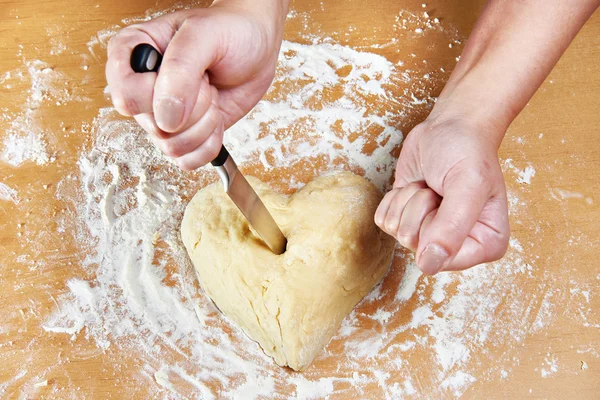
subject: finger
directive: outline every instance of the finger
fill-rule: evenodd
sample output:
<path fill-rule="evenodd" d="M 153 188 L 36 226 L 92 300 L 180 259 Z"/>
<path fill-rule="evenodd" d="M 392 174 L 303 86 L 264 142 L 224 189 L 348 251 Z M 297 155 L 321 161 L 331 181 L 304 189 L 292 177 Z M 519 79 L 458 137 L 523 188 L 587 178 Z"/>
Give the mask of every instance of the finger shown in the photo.
<path fill-rule="evenodd" d="M 166 155 L 174 158 L 178 158 L 193 151 L 205 142 L 208 138 L 221 124 L 221 116 L 220 111 L 216 103 L 211 103 L 211 106 L 205 114 L 193 125 L 186 130 L 178 134 L 170 136 L 166 138 L 157 138 L 157 145 Z"/>
<path fill-rule="evenodd" d="M 417 251 L 417 264 L 424 273 L 434 274 L 448 266 L 456 256 L 475 224 L 490 196 L 489 191 L 490 184 L 487 178 L 475 170 L 469 168 L 449 173 L 444 182 L 443 199 L 437 212 L 428 225 L 423 226 Z"/>
<path fill-rule="evenodd" d="M 154 119 L 153 114 L 149 113 L 142 113 L 134 116 L 134 118 L 139 125 L 149 134 L 152 139 L 157 138 L 161 135 L 159 133 L 160 129 L 156 125 Z"/>
<path fill-rule="evenodd" d="M 458 254 L 444 270 L 451 271 L 463 270 L 479 264 L 495 261 L 503 257 L 507 250 L 510 237 L 510 227 L 508 217 L 506 195 L 502 194 L 490 199 L 485 205 L 480 217 L 466 239 Z"/>
<path fill-rule="evenodd" d="M 432 189 L 426 188 L 418 191 L 411 197 L 404 208 L 401 218 L 398 230 L 397 239 L 401 245 L 413 251 L 417 250 L 419 239 L 419 233 L 423 222 L 426 216 L 439 207 L 442 198 Z"/>
<path fill-rule="evenodd" d="M 200 92 L 188 123 L 181 130 L 187 130 L 202 119 L 212 104 L 217 105 L 219 97 L 217 89 L 209 85 L 208 80 L 205 74 L 200 87 Z M 139 124 L 143 127 L 145 131 L 152 135 L 156 142 L 176 136 L 176 134 L 162 131 L 158 126 L 152 113 L 145 113 L 134 117 Z"/>
<path fill-rule="evenodd" d="M 397 237 L 397 231 L 402 213 L 403 209 L 410 198 L 419 190 L 427 186 L 424 182 L 414 182 L 403 188 L 396 188 L 389 192 L 384 198 L 380 206 L 381 210 L 377 210 L 376 215 L 380 220 L 380 224 L 378 224 L 384 231 L 395 238 Z M 381 220 L 382 214 L 383 216 L 383 220 Z"/>
<path fill-rule="evenodd" d="M 219 153 L 222 144 L 224 127 L 221 118 L 221 122 L 217 128 L 206 140 L 206 141 L 193 151 L 186 154 L 176 159 L 178 166 L 185 171 L 191 171 L 204 165 L 213 160 Z"/>
<path fill-rule="evenodd" d="M 165 132 L 176 132 L 184 126 L 189 118 L 199 93 L 202 80 L 206 70 L 219 59 L 219 38 L 217 34 L 218 30 L 212 29 L 208 19 L 192 17 L 183 22 L 166 49 L 154 89 L 153 108 L 157 125 Z"/>
<path fill-rule="evenodd" d="M 205 115 L 213 103 L 218 104 L 219 95 L 217 89 L 209 84 L 208 77 L 206 73 L 201 81 L 197 99 L 190 116 L 180 129 L 175 133 L 167 132 L 160 129 L 153 114 L 152 115 L 155 128 L 152 132 L 156 132 L 156 139 L 166 139 L 171 138 L 179 134 L 179 133 L 187 130 L 200 121 Z M 197 147 L 197 146 L 189 150 L 191 151 Z"/>
<path fill-rule="evenodd" d="M 191 11 L 182 11 L 162 16 L 143 23 L 130 26 L 124 29 L 110 40 L 108 46 L 108 58 L 106 66 L 106 76 L 115 108 L 122 114 L 129 116 L 152 112 L 152 106 L 153 92 L 157 75 L 156 73 L 136 73 L 131 69 L 130 60 L 133 49 L 140 43 L 148 43 L 163 53 L 173 36 L 185 19 L 189 17 Z"/>
<path fill-rule="evenodd" d="M 210 85 L 209 81 L 208 74 L 204 74 L 204 75 L 200 82 L 197 98 L 190 115 L 187 120 L 180 129 L 185 130 L 195 124 L 202 118 L 212 105 L 213 103 L 218 105 L 219 98 L 218 91 L 215 87 Z M 171 133 L 163 131 L 166 137 L 170 137 Z"/>
<path fill-rule="evenodd" d="M 397 239 L 400 222 L 406 205 L 409 201 L 419 190 L 423 189 L 427 185 L 423 182 L 414 182 L 401 189 L 393 199 L 384 222 L 385 231 L 392 236 Z"/>
<path fill-rule="evenodd" d="M 400 192 L 402 188 L 396 188 L 386 193 L 381 201 L 375 213 L 374 220 L 377 226 L 378 226 L 385 231 L 385 227 L 384 224 L 386 216 L 393 200 L 396 195 Z"/>
<path fill-rule="evenodd" d="M 157 46 L 153 39 L 144 32 L 134 27 L 125 29 L 110 40 L 108 47 L 108 58 L 106 66 L 106 77 L 113 103 L 118 112 L 126 116 L 133 116 L 142 113 L 152 112 L 152 102 L 153 90 L 157 73 L 136 73 L 131 69 L 130 62 L 131 54 L 134 47 L 141 43 L 147 43 Z"/>
<path fill-rule="evenodd" d="M 408 134 L 402 144 L 401 150 L 395 171 L 393 187 L 405 187 L 411 182 L 424 180 L 422 172 L 420 169 L 421 163 L 419 153 L 414 150 L 420 147 L 417 145 L 420 134 L 420 124 Z"/>
<path fill-rule="evenodd" d="M 194 150 L 201 145 L 218 126 L 221 120 L 221 116 L 218 105 L 218 92 L 216 88 L 208 86 L 209 96 L 201 96 L 204 98 L 211 98 L 215 101 L 206 101 L 199 98 L 194 112 L 200 114 L 200 119 L 194 124 L 182 132 L 177 134 L 172 134 L 161 130 L 156 123 L 152 113 L 139 114 L 134 117 L 140 126 L 149 134 L 152 141 L 164 154 L 173 158 L 178 158 Z M 206 102 L 211 106 L 207 110 L 204 110 Z"/>

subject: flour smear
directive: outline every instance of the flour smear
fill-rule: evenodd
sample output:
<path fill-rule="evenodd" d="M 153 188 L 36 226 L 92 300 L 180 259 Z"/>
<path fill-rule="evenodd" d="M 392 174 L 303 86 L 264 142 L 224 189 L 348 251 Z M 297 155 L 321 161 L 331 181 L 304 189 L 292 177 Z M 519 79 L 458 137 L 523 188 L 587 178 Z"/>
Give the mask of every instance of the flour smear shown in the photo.
<path fill-rule="evenodd" d="M 5 87 L 10 88 L 13 81 L 24 81 L 29 80 L 31 85 L 25 104 L 21 112 L 11 116 L 0 152 L 0 160 L 14 167 L 19 166 L 26 162 L 33 162 L 38 165 L 44 165 L 50 161 L 45 137 L 45 133 L 36 120 L 37 111 L 44 101 L 57 97 L 61 94 L 54 84 L 57 77 L 52 68 L 47 64 L 39 60 L 25 62 L 26 71 L 19 69 L 5 73 L 0 81 Z"/>
<path fill-rule="evenodd" d="M 279 367 L 221 314 L 202 292 L 177 233 L 184 209 L 196 190 L 218 179 L 209 167 L 187 175 L 157 151 L 135 123 L 118 117 L 113 108 L 102 109 L 92 126 L 92 143 L 82 151 L 77 179 L 64 179 L 58 187 L 58 196 L 77 207 L 78 220 L 61 219 L 61 231 L 72 232 L 86 255 L 82 268 L 94 279 L 73 278 L 67 282 L 68 292 L 57 299 L 58 308 L 42 325 L 47 334 L 66 335 L 74 340 L 83 335 L 103 351 L 115 349 L 139 361 L 142 367 L 129 378 L 137 383 L 122 389 L 121 396 L 132 396 L 140 390 L 157 398 L 325 398 L 331 396 L 384 398 L 460 396 L 478 381 L 501 375 L 489 360 L 503 360 L 503 368 L 515 362 L 514 351 L 526 337 L 547 324 L 552 315 L 543 292 L 528 294 L 520 287 L 535 284 L 532 267 L 522 256 L 523 246 L 514 239 L 504 261 L 460 273 L 426 277 L 419 272 L 412 256 L 398 251 L 391 271 L 382 283 L 346 318 L 339 332 L 306 373 L 296 373 Z M 407 71 L 376 54 L 362 52 L 325 40 L 309 45 L 284 41 L 273 88 L 251 113 L 228 131 L 224 142 L 242 169 L 261 172 L 266 179 L 278 170 L 283 180 L 269 183 L 288 192 L 303 186 L 309 179 L 331 170 L 347 168 L 362 174 L 383 190 L 388 186 L 403 135 L 395 126 L 404 106 L 421 104 L 423 99 L 405 92 L 404 103 L 395 100 L 394 85 L 406 81 Z M 114 30 L 101 31 L 89 44 L 91 54 L 100 54 Z M 2 197 L 16 202 L 17 195 L 4 186 Z M 518 195 L 511 194 L 511 211 L 517 209 Z M 420 375 L 417 365 L 426 365 L 427 375 Z M 533 173 L 525 171 L 521 179 L 530 181 Z M 441 29 L 439 20 L 429 29 Z"/>

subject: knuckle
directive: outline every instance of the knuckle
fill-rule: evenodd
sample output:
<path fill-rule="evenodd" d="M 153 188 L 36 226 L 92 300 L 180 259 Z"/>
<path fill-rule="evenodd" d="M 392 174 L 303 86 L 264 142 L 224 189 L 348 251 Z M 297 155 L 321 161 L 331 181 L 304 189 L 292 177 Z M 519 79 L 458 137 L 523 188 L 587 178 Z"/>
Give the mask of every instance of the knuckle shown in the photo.
<path fill-rule="evenodd" d="M 509 247 L 510 233 L 510 229 L 504 229 L 499 232 L 488 242 L 490 247 L 487 250 L 485 255 L 486 257 L 486 262 L 491 262 L 496 261 L 502 258 L 506 253 Z"/>
<path fill-rule="evenodd" d="M 384 225 L 384 230 L 389 234 L 393 236 L 396 236 L 396 231 L 398 227 L 398 222 L 396 217 L 392 215 L 388 214 L 385 220 Z"/>
<path fill-rule="evenodd" d="M 123 34 L 122 30 L 121 32 L 110 38 L 107 45 L 107 50 L 109 58 L 115 49 L 119 48 L 122 41 Z"/>
<path fill-rule="evenodd" d="M 137 31 L 137 25 L 132 25 L 127 27 L 126 27 L 121 30 L 115 35 L 110 38 L 107 45 L 107 50 L 109 54 L 115 49 L 121 47 L 121 44 Z"/>
<path fill-rule="evenodd" d="M 498 242 L 493 246 L 488 256 L 489 260 L 487 261 L 490 262 L 496 261 L 500 259 L 506 254 L 508 247 L 508 241 L 504 242 L 506 243 Z"/>
<path fill-rule="evenodd" d="M 179 168 L 187 172 L 193 171 L 196 167 L 193 161 L 188 158 L 182 157 L 183 158 L 178 158 L 176 161 Z"/>
<path fill-rule="evenodd" d="M 374 216 L 374 222 L 379 228 L 383 228 L 384 215 L 381 214 L 383 213 L 379 210 L 377 210 Z"/>
<path fill-rule="evenodd" d="M 428 200 L 433 198 L 433 194 L 434 194 L 432 190 L 427 188 L 421 188 L 415 193 L 414 197 L 420 201 L 421 202 L 428 201 Z"/>
<path fill-rule="evenodd" d="M 166 139 L 161 141 L 161 149 L 163 153 L 170 157 L 175 158 L 181 157 L 183 155 L 181 151 L 180 147 L 176 141 L 171 139 Z"/>
<path fill-rule="evenodd" d="M 127 116 L 131 116 L 136 115 L 140 112 L 135 99 L 125 96 L 122 92 L 112 93 L 112 98 L 113 104 L 116 110 L 122 115 Z"/>
<path fill-rule="evenodd" d="M 418 244 L 417 241 L 416 237 L 413 235 L 407 235 L 399 234 L 397 238 L 398 242 L 404 247 L 411 250 L 415 250 L 416 249 Z"/>
<path fill-rule="evenodd" d="M 210 21 L 210 18 L 206 18 L 202 15 L 192 15 L 184 20 L 179 29 L 179 31 L 185 31 L 190 27 L 194 27 L 195 30 L 196 28 L 197 27 L 206 27 L 206 23 L 207 25 Z"/>
<path fill-rule="evenodd" d="M 206 114 L 205 117 L 206 117 L 208 121 L 207 121 L 210 133 L 213 133 L 220 123 L 220 115 L 219 111 L 216 106 L 212 105 L 209 110 Z"/>
<path fill-rule="evenodd" d="M 207 154 L 208 158 L 207 163 L 215 158 L 216 158 L 220 151 L 221 145 L 222 144 L 218 141 L 214 141 L 214 143 L 208 143 L 207 146 Z"/>

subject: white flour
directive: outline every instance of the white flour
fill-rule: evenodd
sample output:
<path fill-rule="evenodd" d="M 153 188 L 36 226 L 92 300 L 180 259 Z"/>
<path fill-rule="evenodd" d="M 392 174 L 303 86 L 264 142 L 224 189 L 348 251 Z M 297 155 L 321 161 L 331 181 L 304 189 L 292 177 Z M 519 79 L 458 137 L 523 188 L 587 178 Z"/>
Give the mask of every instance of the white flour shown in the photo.
<path fill-rule="evenodd" d="M 581 200 L 585 201 L 586 204 L 591 205 L 595 202 L 592 197 L 586 196 L 582 193 L 565 190 L 558 188 L 554 188 L 550 190 L 551 196 L 555 199 L 561 201 L 573 199 Z"/>
<path fill-rule="evenodd" d="M 159 360 L 159 368 L 149 376 L 161 387 L 169 391 L 176 390 L 168 377 L 174 374 L 199 390 L 206 391 L 204 381 L 221 381 L 227 389 L 219 394 L 233 397 L 271 395 L 275 384 L 287 386 L 301 398 L 330 393 L 339 376 L 314 381 L 300 374 L 288 381 L 288 371 L 275 366 L 256 345 L 235 329 L 233 335 L 226 334 L 223 318 L 195 286 L 195 277 L 178 237 L 179 224 L 187 197 L 215 176 L 210 169 L 197 173 L 196 177 L 183 174 L 155 149 L 134 122 L 111 119 L 116 115 L 112 109 L 104 109 L 94 124 L 96 137 L 93 149 L 80 159 L 82 204 L 80 212 L 84 225 L 80 226 L 79 239 L 91 251 L 85 263 L 96 273 L 96 279 L 90 283 L 76 278 L 68 282 L 70 293 L 59 300 L 60 310 L 42 326 L 47 332 L 66 333 L 74 337 L 83 332 L 105 350 L 114 344 L 135 349 L 147 356 L 153 369 Z M 382 187 L 389 177 L 394 160 L 388 152 L 403 139 L 401 133 L 390 126 L 386 118 L 368 112 L 360 95 L 377 96 L 384 100 L 387 96 L 383 86 L 389 83 L 393 67 L 384 58 L 329 44 L 306 46 L 285 42 L 282 49 L 284 58 L 274 85 L 294 83 L 309 78 L 314 80 L 280 101 L 263 101 L 248 117 L 228 131 L 226 143 L 240 165 L 260 162 L 267 168 L 288 167 L 312 156 L 322 155 L 326 162 L 320 169 L 308 167 L 312 175 L 317 175 L 341 161 L 364 170 L 367 176 Z M 362 154 L 365 142 L 358 133 L 376 124 L 381 131 L 377 140 L 385 143 L 368 157 Z M 302 106 L 310 99 L 334 88 L 342 89 L 341 98 L 331 102 L 324 100 L 321 113 Z M 308 125 L 309 140 L 292 135 L 276 142 L 272 137 L 279 130 L 295 124 Z M 167 353 L 189 360 L 195 368 L 189 369 L 172 363 Z M 339 78 L 334 69 L 352 65 L 352 71 L 344 78 Z M 289 187 L 301 186 L 297 178 L 290 175 Z M 158 258 L 157 246 L 167 248 Z M 164 279 L 174 281 L 174 286 L 165 286 Z M 261 133 L 261 126 L 267 126 L 269 134 Z M 241 373 L 246 383 L 236 382 Z M 322 69 L 327 73 L 315 74 L 316 69 Z M 177 271 L 169 270 L 173 264 L 179 267 Z M 361 76 L 370 77 L 368 83 Z"/>
<path fill-rule="evenodd" d="M 113 109 L 103 109 L 94 125 L 96 138 L 92 150 L 83 155 L 79 163 L 81 173 L 80 240 L 90 253 L 85 263 L 97 278 L 90 282 L 75 278 L 68 282 L 70 293 L 59 299 L 60 309 L 43 325 L 46 331 L 72 335 L 84 334 L 104 350 L 115 345 L 146 360 L 148 367 L 136 378 L 172 395 L 183 394 L 175 382 L 183 380 L 208 398 L 216 397 L 249 398 L 274 395 L 274 387 L 302 398 L 321 398 L 333 393 L 341 384 L 349 384 L 348 395 L 358 395 L 369 385 L 377 384 L 382 397 L 391 398 L 416 392 L 408 361 L 418 353 L 426 360 L 432 376 L 431 388 L 441 387 L 458 396 L 474 382 L 477 371 L 465 371 L 460 368 L 483 355 L 478 351 L 491 339 L 501 346 L 518 344 L 528 332 L 517 317 L 527 308 L 527 299 L 520 299 L 520 290 L 512 285 L 513 276 L 527 274 L 527 267 L 517 254 L 512 254 L 501 263 L 459 274 L 443 274 L 434 278 L 422 276 L 410 256 L 400 256 L 388 279 L 397 284 L 379 286 L 346 320 L 331 344 L 320 358 L 323 363 L 332 358 L 338 365 L 338 372 L 330 377 L 319 374 L 319 360 L 305 374 L 291 373 L 274 365 L 251 340 L 229 325 L 197 288 L 194 274 L 178 238 L 179 222 L 187 200 L 197 188 L 216 178 L 209 168 L 189 176 L 179 171 L 153 147 L 134 122 L 115 120 Z M 334 44 L 302 45 L 285 41 L 275 87 L 294 88 L 282 95 L 272 91 L 250 114 L 227 132 L 226 143 L 240 165 L 257 166 L 264 170 L 298 168 L 308 179 L 342 165 L 358 169 L 381 188 L 386 185 L 396 160 L 389 154 L 403 137 L 391 124 L 389 114 L 381 115 L 363 99 L 365 95 L 388 110 L 394 105 L 387 88 L 400 75 L 385 58 Z M 514 315 L 500 324 L 493 320 L 503 296 L 512 296 Z M 360 133 L 374 127 L 377 131 L 375 150 L 365 153 L 365 138 Z M 302 187 L 304 181 L 290 173 L 283 189 Z M 208 382 L 219 382 L 224 389 L 217 393 L 210 391 Z M 319 158 L 320 164 L 302 165 L 303 160 Z M 358 365 L 366 366 L 358 377 L 353 374 Z M 331 101 L 325 94 L 338 91 Z M 317 98 L 322 107 L 311 108 Z M 367 320 L 376 330 L 364 328 Z M 421 354 L 425 348 L 433 349 L 432 353 Z"/>
<path fill-rule="evenodd" d="M 509 253 L 502 261 L 458 274 L 422 275 L 414 263 L 414 257 L 399 250 L 391 272 L 344 321 L 340 331 L 306 373 L 296 373 L 276 366 L 258 347 L 229 322 L 202 293 L 178 236 L 179 225 L 185 205 L 197 189 L 218 178 L 209 167 L 188 175 L 180 171 L 154 148 L 134 122 L 118 118 L 112 108 L 101 109 L 91 129 L 93 144 L 84 149 L 78 163 L 78 176 L 65 177 L 57 187 L 57 197 L 73 205 L 74 212 L 58 218 L 58 233 L 74 235 L 85 257 L 82 270 L 67 282 L 67 292 L 58 298 L 55 312 L 41 325 L 48 335 L 66 335 L 74 341 L 86 338 L 110 359 L 112 350 L 140 364 L 118 396 L 127 398 L 142 392 L 153 398 L 284 398 L 315 399 L 336 395 L 352 398 L 459 397 L 477 382 L 510 377 L 511 366 L 519 364 L 518 351 L 525 338 L 550 324 L 556 314 L 557 304 L 564 304 L 575 323 L 591 328 L 600 327 L 600 322 L 589 309 L 597 282 L 564 282 L 572 290 L 552 291 L 546 285 L 556 278 L 534 267 L 530 244 L 511 239 Z M 248 116 L 227 132 L 225 143 L 238 163 L 282 191 L 291 192 L 325 171 L 348 168 L 364 175 L 383 189 L 389 184 L 402 134 L 398 127 L 411 108 L 430 107 L 436 100 L 427 89 L 436 79 L 374 54 L 353 50 L 328 39 L 313 38 L 313 46 L 284 42 L 274 87 Z M 52 148 L 33 116 L 40 104 L 73 97 L 60 86 L 61 76 L 40 61 L 26 65 L 32 82 L 24 112 L 5 120 L 10 130 L 0 157 L 13 166 L 30 161 L 42 164 L 52 161 Z M 418 38 L 444 29 L 425 9 L 423 15 L 400 12 L 393 30 Z M 509 158 L 502 165 L 516 182 L 535 185 L 533 165 L 519 170 Z M 510 212 L 519 225 L 527 207 L 517 193 L 509 192 Z M 102 31 L 88 44 L 91 54 L 99 57 L 114 29 Z M 539 374 L 550 376 L 558 371 L 557 358 L 549 352 Z M 0 182 L 0 200 L 19 202 L 17 191 Z M 27 378 L 31 388 L 53 384 L 43 373 Z M 25 77 L 25 71 L 11 71 L 0 78 L 0 86 Z M 0 385 L 0 393 L 27 375 L 27 369 L 19 369 L 12 380 Z M 594 348 L 577 348 L 582 357 L 600 357 Z M 371 48 L 399 46 L 397 38 Z M 36 151 L 28 153 L 18 143 L 25 140 Z M 555 191 L 559 198 L 581 198 L 576 195 Z M 123 22 L 146 20 L 162 12 Z M 454 34 L 448 40 L 451 47 L 459 43 Z M 62 52 L 60 44 L 53 44 L 53 52 Z M 391 92 L 402 83 L 402 89 L 400 95 Z M 273 180 L 274 169 L 283 179 Z M 367 141 L 365 131 L 376 140 Z"/>
<path fill-rule="evenodd" d="M 6 201 L 10 201 L 16 204 L 20 202 L 17 191 L 9 186 L 1 182 L 0 183 L 0 200 Z"/>
<path fill-rule="evenodd" d="M 46 142 L 44 138 L 45 134 L 35 119 L 37 110 L 48 96 L 48 89 L 56 90 L 52 84 L 55 79 L 54 71 L 46 64 L 41 61 L 38 60 L 26 63 L 27 70 L 31 84 L 23 111 L 15 115 L 9 122 L 4 140 L 3 148 L 0 152 L 0 160 L 17 167 L 28 160 L 40 165 L 47 163 L 49 159 Z M 6 86 L 11 87 L 13 80 L 22 81 L 27 79 L 22 70 L 17 70 L 6 73 L 2 82 Z"/>
<path fill-rule="evenodd" d="M 66 84 L 64 74 L 55 71 L 49 64 L 39 60 L 25 61 L 25 68 L 6 72 L 0 80 L 0 84 L 7 88 L 12 88 L 15 83 L 20 83 L 29 80 L 31 86 L 27 93 L 27 97 L 21 111 L 13 114 L 4 114 L 5 118 L 0 125 L 5 131 L 4 143 L 0 146 L 0 160 L 16 167 L 26 162 L 33 162 L 38 165 L 43 165 L 56 160 L 48 146 L 46 132 L 37 120 L 39 109 L 45 104 L 59 105 L 69 101 L 82 101 L 86 100 L 73 94 Z"/>
<path fill-rule="evenodd" d="M 536 172 L 535 168 L 530 164 L 525 167 L 524 169 L 520 169 L 514 165 L 514 161 L 510 158 L 506 158 L 502 164 L 505 170 L 508 170 L 517 175 L 517 183 L 530 185 L 533 177 L 535 176 Z"/>
<path fill-rule="evenodd" d="M 390 176 L 394 164 L 390 157 L 391 150 L 402 141 L 402 135 L 388 119 L 389 115 L 378 115 L 375 110 L 368 110 L 362 96 L 378 96 L 384 101 L 388 98 L 384 86 L 390 84 L 393 67 L 385 58 L 374 54 L 357 52 L 347 47 L 331 44 L 302 45 L 285 41 L 282 46 L 279 69 L 280 73 L 274 83 L 274 87 L 292 84 L 299 89 L 286 94 L 283 100 L 263 101 L 245 118 L 229 130 L 225 141 L 235 160 L 243 164 L 258 158 L 265 169 L 288 167 L 321 156 L 327 160 L 327 169 L 337 161 L 343 160 L 360 169 L 367 178 L 382 188 Z M 365 136 L 360 133 L 374 128 L 380 132 L 376 138 L 376 147 L 368 154 L 364 154 L 363 149 L 368 145 Z M 327 94 L 339 90 L 337 101 L 327 101 Z M 307 140 L 299 140 L 297 133 L 300 129 L 308 134 Z M 341 78 L 338 74 L 343 67 L 347 67 Z M 290 182 L 291 187 L 298 187 L 299 182 Z M 319 103 L 319 107 L 306 106 L 315 103 Z M 303 84 L 303 79 L 311 82 Z"/>

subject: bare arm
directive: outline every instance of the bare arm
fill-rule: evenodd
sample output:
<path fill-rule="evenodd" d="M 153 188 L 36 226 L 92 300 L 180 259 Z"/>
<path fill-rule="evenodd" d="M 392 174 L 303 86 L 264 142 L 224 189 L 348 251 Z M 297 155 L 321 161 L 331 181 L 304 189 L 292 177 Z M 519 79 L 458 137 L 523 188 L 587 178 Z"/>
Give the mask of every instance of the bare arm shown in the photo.
<path fill-rule="evenodd" d="M 533 95 L 584 23 L 600 4 L 600 0 L 490 0 L 486 5 L 468 41 L 461 58 L 428 118 L 408 135 L 399 158 L 394 187 L 382 200 L 375 217 L 376 223 L 404 246 L 416 252 L 416 260 L 420 269 L 430 274 L 445 270 L 460 270 L 499 259 L 506 252 L 509 236 L 507 197 L 497 151 L 508 127 Z"/>
<path fill-rule="evenodd" d="M 537 90 L 580 29 L 600 4 L 600 0 L 532 0 L 526 1 L 492 0 L 487 3 L 470 36 L 459 62 L 449 80 L 439 99 L 438 109 L 445 109 L 449 107 L 458 111 L 468 113 L 469 117 L 490 121 L 497 125 L 502 135 Z M 455 105 L 449 106 L 450 101 Z"/>

